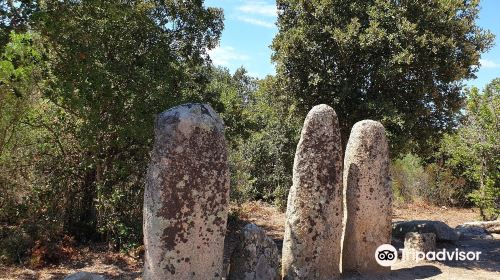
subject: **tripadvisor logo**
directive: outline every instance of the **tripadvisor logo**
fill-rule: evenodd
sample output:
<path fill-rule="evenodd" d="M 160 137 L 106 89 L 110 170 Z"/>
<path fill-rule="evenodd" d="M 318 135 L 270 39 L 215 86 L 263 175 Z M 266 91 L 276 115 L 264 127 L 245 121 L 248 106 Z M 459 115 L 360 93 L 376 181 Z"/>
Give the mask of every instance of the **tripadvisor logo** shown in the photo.
<path fill-rule="evenodd" d="M 397 261 L 398 257 L 398 253 L 395 247 L 389 244 L 384 244 L 380 246 L 376 250 L 375 254 L 375 258 L 378 264 L 385 267 L 394 265 Z"/>
<path fill-rule="evenodd" d="M 399 249 L 403 261 L 414 261 L 418 262 L 426 260 L 429 261 L 436 261 L 434 260 L 443 261 L 478 261 L 482 252 L 478 251 L 462 251 L 458 249 L 451 251 L 444 249 L 437 251 L 422 252 L 415 250 L 409 250 Z M 394 265 L 398 259 L 398 253 L 397 249 L 393 246 L 389 244 L 384 244 L 379 246 L 375 252 L 375 258 L 378 264 L 385 267 Z"/>
<path fill-rule="evenodd" d="M 458 249 L 451 251 L 444 249 L 438 251 L 434 251 L 424 252 L 412 250 L 406 251 L 401 249 L 402 253 L 402 259 L 405 260 L 420 262 L 425 260 L 432 261 L 438 260 L 439 261 L 475 261 L 479 260 L 481 252 L 479 251 L 462 251 Z"/>

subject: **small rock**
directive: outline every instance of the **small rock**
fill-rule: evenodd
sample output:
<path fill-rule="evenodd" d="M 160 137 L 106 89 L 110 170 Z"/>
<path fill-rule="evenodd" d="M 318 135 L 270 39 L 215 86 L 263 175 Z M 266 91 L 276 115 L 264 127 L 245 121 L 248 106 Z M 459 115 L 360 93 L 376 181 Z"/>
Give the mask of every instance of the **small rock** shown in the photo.
<path fill-rule="evenodd" d="M 247 224 L 242 230 L 240 236 L 240 242 L 231 256 L 229 276 L 228 279 L 235 280 L 270 280 L 279 279 L 279 269 L 280 259 L 277 246 L 273 240 L 265 234 L 264 230 L 254 224 Z"/>
<path fill-rule="evenodd" d="M 410 232 L 423 233 L 434 233 L 438 241 L 459 241 L 459 233 L 447 225 L 443 222 L 439 221 L 423 220 L 415 220 L 413 221 L 405 221 L 397 222 L 393 223 L 392 227 L 393 227 L 392 233 L 395 238 L 404 238 L 406 234 Z"/>
<path fill-rule="evenodd" d="M 420 252 L 425 253 L 433 251 L 436 251 L 436 235 L 433 233 L 420 233 L 410 232 L 406 234 L 404 244 L 404 258 L 406 261 L 411 260 L 415 260 L 416 254 Z"/>
<path fill-rule="evenodd" d="M 106 278 L 104 276 L 92 273 L 86 272 L 77 272 L 75 273 L 74 273 L 65 277 L 64 280 L 105 280 Z"/>

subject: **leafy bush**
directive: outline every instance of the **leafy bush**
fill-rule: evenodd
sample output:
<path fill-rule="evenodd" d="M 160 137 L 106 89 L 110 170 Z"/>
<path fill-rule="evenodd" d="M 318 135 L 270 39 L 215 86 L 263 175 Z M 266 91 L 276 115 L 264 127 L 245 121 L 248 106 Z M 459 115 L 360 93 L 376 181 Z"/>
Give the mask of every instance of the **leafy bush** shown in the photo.
<path fill-rule="evenodd" d="M 458 206 L 469 206 L 467 196 L 471 189 L 467 187 L 465 179 L 455 176 L 450 168 L 438 163 L 432 163 L 425 166 L 425 172 L 427 175 L 427 186 L 421 194 L 425 199 L 427 201 L 435 205 Z"/>
<path fill-rule="evenodd" d="M 435 205 L 455 205 L 466 206 L 468 201 L 467 197 L 471 190 L 467 188 L 466 181 L 462 178 L 455 176 L 450 168 L 441 163 L 432 163 L 425 165 L 419 156 L 412 154 L 406 154 L 392 162 L 391 169 L 393 186 L 394 200 L 399 203 L 412 202 L 416 200 L 422 200 Z"/>
<path fill-rule="evenodd" d="M 223 26 L 221 9 L 206 8 L 202 2 L 180 3 L 173 1 L 148 2 L 96 1 L 50 1 L 32 3 L 37 16 L 22 18 L 28 33 L 13 33 L 6 43 L 3 28 L 1 34 L 0 59 L 0 189 L 8 197 L 0 199 L 0 221 L 24 229 L 28 228 L 33 240 L 41 240 L 35 251 L 41 255 L 45 249 L 50 250 L 54 241 L 48 237 L 61 238 L 65 234 L 75 236 L 78 241 L 105 240 L 120 249 L 142 243 L 142 208 L 144 177 L 153 138 L 153 126 L 155 114 L 181 103 L 192 102 L 212 102 L 220 97 L 207 91 L 210 62 L 206 51 L 215 47 Z M 20 23 L 18 12 L 4 14 L 3 24 Z M 20 4 L 19 13 L 25 8 L 25 3 L 14 2 L 0 9 L 14 9 Z"/>
<path fill-rule="evenodd" d="M 274 77 L 268 77 L 259 83 L 259 88 L 249 98 L 249 104 L 247 109 L 252 117 L 252 121 L 255 127 L 250 137 L 239 145 L 236 152 L 239 156 L 240 162 L 246 162 L 240 165 L 241 169 L 239 174 L 243 174 L 248 179 L 244 184 L 239 186 L 241 192 L 247 199 L 256 200 L 262 200 L 273 203 L 281 209 L 285 209 L 289 189 L 292 183 L 292 169 L 296 146 L 299 139 L 302 121 L 295 111 L 294 103 L 282 93 Z"/>
<path fill-rule="evenodd" d="M 20 228 L 16 227 L 8 227 L 4 226 L 0 228 L 0 263 L 7 265 L 17 263 L 21 263 L 28 257 L 30 249 L 34 246 L 34 241 L 32 237 L 25 231 Z"/>
<path fill-rule="evenodd" d="M 395 196 L 395 201 L 407 202 L 411 202 L 421 195 L 425 190 L 428 180 L 428 176 L 425 172 L 421 159 L 416 155 L 409 153 L 395 160 L 392 164 L 391 169 L 393 188 L 393 192 Z"/>

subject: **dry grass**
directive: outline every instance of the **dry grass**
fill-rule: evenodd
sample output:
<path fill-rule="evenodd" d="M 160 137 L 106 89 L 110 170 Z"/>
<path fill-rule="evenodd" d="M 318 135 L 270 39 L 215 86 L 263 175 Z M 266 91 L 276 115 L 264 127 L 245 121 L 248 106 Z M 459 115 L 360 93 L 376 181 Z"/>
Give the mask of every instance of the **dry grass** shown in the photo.
<path fill-rule="evenodd" d="M 480 219 L 479 210 L 475 208 L 466 209 L 464 208 L 442 207 L 434 206 L 420 202 L 402 205 L 397 207 L 393 207 L 393 221 L 410 220 L 437 220 L 442 221 L 452 227 L 455 227 L 466 222 L 476 221 Z M 278 208 L 263 202 L 257 201 L 244 203 L 239 207 L 240 219 L 257 224 L 266 230 L 269 235 L 276 239 L 283 238 L 285 214 L 276 209 Z"/>
<path fill-rule="evenodd" d="M 443 207 L 435 206 L 420 202 L 415 202 L 417 203 L 402 205 L 399 207 L 393 207 L 393 221 L 410 220 L 438 220 L 447 224 L 451 227 L 455 227 L 458 225 L 468 222 L 480 220 L 479 210 L 475 208 L 465 209 L 466 208 Z"/>
<path fill-rule="evenodd" d="M 275 207 L 266 203 L 259 201 L 252 202 L 247 202 L 242 204 L 239 211 L 240 213 L 240 219 L 241 219 L 250 223 L 254 223 L 259 226 L 263 228 L 267 233 L 270 236 L 274 239 L 283 239 L 285 214 L 281 212 Z"/>

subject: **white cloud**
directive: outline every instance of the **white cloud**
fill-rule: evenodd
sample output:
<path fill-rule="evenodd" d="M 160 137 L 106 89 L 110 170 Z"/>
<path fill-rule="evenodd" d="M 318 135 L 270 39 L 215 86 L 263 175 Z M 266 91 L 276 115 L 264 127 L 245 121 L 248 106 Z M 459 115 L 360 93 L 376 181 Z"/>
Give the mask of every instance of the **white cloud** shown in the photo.
<path fill-rule="evenodd" d="M 261 1 L 248 1 L 243 5 L 237 8 L 239 11 L 244 13 L 251 14 L 255 14 L 270 17 L 276 17 L 277 15 L 277 9 L 275 4 L 265 3 L 267 2 Z"/>
<path fill-rule="evenodd" d="M 481 68 L 500 68 L 500 64 L 495 62 L 491 60 L 484 59 L 480 59 L 479 61 L 481 66 Z"/>
<path fill-rule="evenodd" d="M 267 21 L 258 19 L 256 18 L 244 16 L 239 16 L 238 19 L 244 22 L 259 26 L 265 27 L 268 28 L 274 28 L 275 26 L 276 25 L 272 22 Z"/>
<path fill-rule="evenodd" d="M 224 66 L 229 66 L 234 62 L 241 61 L 245 61 L 249 59 L 249 57 L 245 54 L 237 52 L 233 47 L 227 46 L 229 47 L 218 47 L 214 49 L 208 51 L 208 53 L 212 61 L 215 65 Z"/>
<path fill-rule="evenodd" d="M 249 1 L 247 0 L 241 5 L 236 8 L 236 12 L 240 15 L 235 16 L 239 20 L 251 24 L 267 28 L 274 28 L 275 26 L 274 20 L 277 16 L 277 9 L 275 3 L 271 3 L 264 1 Z"/>

